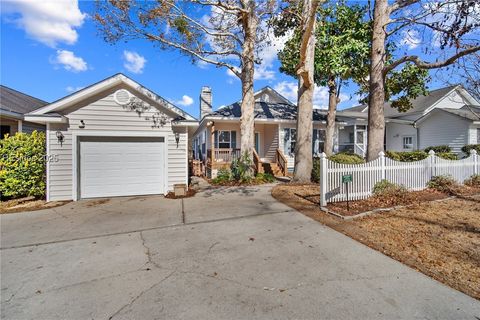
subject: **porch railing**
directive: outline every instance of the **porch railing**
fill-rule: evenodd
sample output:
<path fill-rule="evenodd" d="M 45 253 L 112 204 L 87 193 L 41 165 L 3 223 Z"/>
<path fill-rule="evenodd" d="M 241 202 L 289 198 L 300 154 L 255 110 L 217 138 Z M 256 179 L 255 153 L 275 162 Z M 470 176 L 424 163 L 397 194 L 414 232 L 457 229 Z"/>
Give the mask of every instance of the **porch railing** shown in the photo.
<path fill-rule="evenodd" d="M 215 148 L 214 151 L 214 157 L 213 162 L 230 162 L 234 159 L 240 157 L 240 149 L 226 148 Z M 212 155 L 211 149 L 207 149 L 207 160 L 212 161 L 211 157 Z"/>
<path fill-rule="evenodd" d="M 283 174 L 285 177 L 287 174 L 287 160 L 280 149 L 277 149 L 276 152 L 275 158 L 275 162 L 277 163 Z"/>

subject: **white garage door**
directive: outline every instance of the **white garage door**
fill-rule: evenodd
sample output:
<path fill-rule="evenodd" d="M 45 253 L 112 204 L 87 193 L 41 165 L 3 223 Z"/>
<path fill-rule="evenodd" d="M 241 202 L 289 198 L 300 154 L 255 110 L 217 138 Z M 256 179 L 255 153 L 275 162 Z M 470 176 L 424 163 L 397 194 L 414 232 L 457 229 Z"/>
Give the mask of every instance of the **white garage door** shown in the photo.
<path fill-rule="evenodd" d="M 80 197 L 84 198 L 160 194 L 164 192 L 164 185 L 166 177 L 164 166 L 164 138 L 147 139 L 123 138 L 118 139 L 96 138 L 90 138 L 86 141 L 80 141 Z"/>

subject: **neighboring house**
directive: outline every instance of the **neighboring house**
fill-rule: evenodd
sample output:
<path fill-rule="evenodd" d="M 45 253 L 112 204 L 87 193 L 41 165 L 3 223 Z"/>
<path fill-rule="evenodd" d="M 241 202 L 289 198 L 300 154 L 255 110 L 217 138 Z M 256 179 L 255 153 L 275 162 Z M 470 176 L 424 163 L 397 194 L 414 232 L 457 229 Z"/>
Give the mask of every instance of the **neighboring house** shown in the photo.
<path fill-rule="evenodd" d="M 0 126 L 1 130 L 0 135 L 0 139 L 4 138 L 5 134 L 13 135 L 17 132 L 31 133 L 35 130 L 40 131 L 45 131 L 45 125 L 25 121 L 24 114 L 25 114 L 41 107 L 47 104 L 46 102 L 10 88 L 2 85 L 0 85 Z"/>
<path fill-rule="evenodd" d="M 254 111 L 255 133 L 255 166 L 261 171 L 263 166 L 267 172 L 271 172 L 277 175 L 285 175 L 294 169 L 294 152 L 296 140 L 296 127 L 297 107 L 292 103 L 270 87 L 266 87 L 255 93 L 255 107 Z M 241 102 L 237 102 L 231 105 L 222 107 L 215 111 L 212 110 L 212 95 L 210 87 L 203 87 L 200 97 L 200 121 L 199 126 L 193 137 L 193 144 L 194 158 L 203 161 L 207 176 L 215 177 L 219 169 L 230 165 L 232 159 L 240 155 L 240 132 Z M 324 110 L 315 109 L 313 113 L 313 138 L 312 149 L 314 154 L 322 153 L 325 136 L 326 114 Z"/>
<path fill-rule="evenodd" d="M 431 91 L 428 95 L 418 97 L 412 101 L 413 108 L 405 112 L 400 112 L 388 103 L 385 106 L 385 119 L 386 123 L 385 142 L 385 149 L 393 151 L 409 151 L 423 149 L 430 146 L 449 145 L 454 153 L 461 153 L 461 149 L 464 145 L 480 143 L 480 103 L 460 85 L 456 85 Z M 364 156 L 366 148 L 368 107 L 364 105 L 338 111 L 338 117 L 348 124 L 339 133 L 339 151 L 348 150 Z"/>
<path fill-rule="evenodd" d="M 196 119 L 151 91 L 122 74 L 117 74 L 25 115 L 25 120 L 46 124 L 47 140 L 47 187 L 46 196 L 48 201 L 100 197 L 163 194 L 173 190 L 173 184 L 188 184 L 188 140 L 198 124 Z"/>

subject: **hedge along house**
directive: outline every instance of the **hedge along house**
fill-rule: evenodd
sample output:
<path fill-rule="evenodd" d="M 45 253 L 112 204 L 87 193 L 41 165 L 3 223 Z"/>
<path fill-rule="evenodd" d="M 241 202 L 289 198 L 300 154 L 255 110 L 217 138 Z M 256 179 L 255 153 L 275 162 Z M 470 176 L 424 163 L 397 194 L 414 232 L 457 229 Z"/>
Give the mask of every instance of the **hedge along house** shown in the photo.
<path fill-rule="evenodd" d="M 255 131 L 255 141 L 254 164 L 257 172 L 268 172 L 278 176 L 286 176 L 294 170 L 294 152 L 296 141 L 296 128 L 297 106 L 270 87 L 265 87 L 255 93 L 254 121 Z M 212 106 L 212 95 L 210 87 L 203 87 L 200 97 L 200 121 L 199 126 L 193 137 L 193 147 L 194 159 L 202 161 L 204 169 L 203 173 L 209 177 L 215 177 L 219 169 L 229 167 L 233 159 L 240 156 L 240 124 L 241 110 L 240 101 L 213 111 Z M 326 120 L 326 110 L 313 109 L 313 133 L 312 150 L 314 154 L 322 153 L 325 136 Z M 343 123 L 337 122 L 333 149 L 337 150 L 337 142 L 338 130 Z"/>
<path fill-rule="evenodd" d="M 165 194 L 173 189 L 173 184 L 188 184 L 188 140 L 198 124 L 196 119 L 151 91 L 122 74 L 117 74 L 27 114 L 24 118 L 29 121 L 46 124 L 48 161 L 47 166 L 47 201 L 60 200 L 77 200 L 83 198 L 156 194 Z"/>

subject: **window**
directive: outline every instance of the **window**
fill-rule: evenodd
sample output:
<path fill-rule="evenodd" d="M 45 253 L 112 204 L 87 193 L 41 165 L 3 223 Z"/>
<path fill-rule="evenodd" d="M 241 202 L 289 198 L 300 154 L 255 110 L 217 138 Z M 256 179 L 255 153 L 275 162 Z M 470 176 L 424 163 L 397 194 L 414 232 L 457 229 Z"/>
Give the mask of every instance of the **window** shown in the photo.
<path fill-rule="evenodd" d="M 404 136 L 403 139 L 403 149 L 406 150 L 413 150 L 413 137 L 411 136 Z"/>
<path fill-rule="evenodd" d="M 313 129 L 312 147 L 312 151 L 314 155 L 322 153 L 324 150 L 325 135 L 325 130 L 321 129 Z"/>
<path fill-rule="evenodd" d="M 292 128 L 285 128 L 284 131 L 284 153 L 287 155 L 293 155 L 295 151 L 296 137 L 296 129 Z"/>
<path fill-rule="evenodd" d="M 234 131 L 230 131 L 218 130 L 220 131 L 215 131 L 215 147 L 218 148 L 225 148 L 229 149 L 232 148 L 232 149 L 236 148 L 236 132 Z"/>
<path fill-rule="evenodd" d="M 476 143 L 479 144 L 480 144 L 480 128 L 477 128 L 477 139 Z"/>
<path fill-rule="evenodd" d="M 201 146 L 201 150 L 203 155 L 207 154 L 206 153 L 206 139 L 207 131 L 205 130 L 202 135 L 201 144 L 202 142 Z"/>
<path fill-rule="evenodd" d="M 8 125 L 1 125 L 1 128 L 0 139 L 3 139 L 6 134 L 10 134 L 10 126 Z"/>

